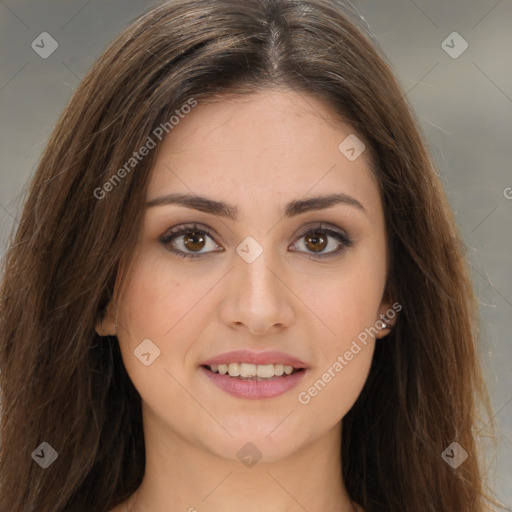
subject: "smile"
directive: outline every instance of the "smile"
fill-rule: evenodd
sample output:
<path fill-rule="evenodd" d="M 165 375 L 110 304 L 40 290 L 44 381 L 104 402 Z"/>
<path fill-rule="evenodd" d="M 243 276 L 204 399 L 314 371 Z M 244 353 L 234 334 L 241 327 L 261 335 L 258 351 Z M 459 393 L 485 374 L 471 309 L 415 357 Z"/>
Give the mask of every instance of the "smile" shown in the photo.
<path fill-rule="evenodd" d="M 279 364 L 271 364 L 259 365 L 248 363 L 230 363 L 228 364 L 223 364 L 206 366 L 213 372 L 222 375 L 229 374 L 230 377 L 251 378 L 255 378 L 268 379 L 276 376 L 289 375 L 300 370 L 289 365 Z"/>
<path fill-rule="evenodd" d="M 296 387 L 306 374 L 306 368 L 294 368 L 288 365 L 276 364 L 257 365 L 245 363 L 230 363 L 226 364 L 201 366 L 202 372 L 212 383 L 225 392 L 237 398 L 254 399 L 263 399 L 276 397 L 285 393 Z"/>

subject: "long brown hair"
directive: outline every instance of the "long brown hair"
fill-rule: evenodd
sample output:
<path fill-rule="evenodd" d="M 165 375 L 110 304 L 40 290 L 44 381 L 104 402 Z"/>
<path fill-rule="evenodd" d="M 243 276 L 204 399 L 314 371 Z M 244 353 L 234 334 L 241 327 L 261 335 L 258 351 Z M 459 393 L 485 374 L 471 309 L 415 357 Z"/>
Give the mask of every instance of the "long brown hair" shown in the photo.
<path fill-rule="evenodd" d="M 478 403 L 489 407 L 478 360 L 475 304 L 457 231 L 431 157 L 404 95 L 386 62 L 368 36 L 358 29 L 340 2 L 322 0 L 177 0 L 159 4 L 128 27 L 93 65 L 59 119 L 35 172 L 16 232 L 4 257 L 0 310 L 0 388 L 2 393 L 0 503 L 12 512 L 105 512 L 131 495 L 143 480 L 145 455 L 140 397 L 124 369 L 116 337 L 98 337 L 94 328 L 113 294 L 115 281 L 122 278 L 122 263 L 133 251 L 139 230 L 154 150 L 125 173 L 119 171 L 136 151 L 147 143 L 148 137 L 190 100 L 201 101 L 226 94 L 244 94 L 272 87 L 285 87 L 322 97 L 366 142 L 381 191 L 389 240 L 389 295 L 404 307 L 391 334 L 377 343 L 371 371 L 361 395 L 342 423 L 342 469 L 348 493 L 369 512 L 482 512 L 487 509 L 474 429 Z M 455 440 L 470 456 L 456 470 L 442 458 L 443 451 Z M 56 460 L 44 470 L 32 453 L 45 441 L 59 454 Z"/>

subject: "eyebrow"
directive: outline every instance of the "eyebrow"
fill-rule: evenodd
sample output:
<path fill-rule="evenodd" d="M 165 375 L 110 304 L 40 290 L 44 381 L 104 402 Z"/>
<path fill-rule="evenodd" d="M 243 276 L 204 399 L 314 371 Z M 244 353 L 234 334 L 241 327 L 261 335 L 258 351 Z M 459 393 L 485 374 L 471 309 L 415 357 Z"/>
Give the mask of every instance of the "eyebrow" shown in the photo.
<path fill-rule="evenodd" d="M 237 220 L 238 210 L 237 206 L 195 195 L 185 194 L 168 194 L 154 198 L 146 203 L 146 208 L 169 205 L 177 205 L 233 220 Z M 311 211 L 316 211 L 326 209 L 341 204 L 354 207 L 367 214 L 366 210 L 360 202 L 352 196 L 342 193 L 338 193 L 291 201 L 285 206 L 284 213 L 285 217 L 291 217 Z"/>

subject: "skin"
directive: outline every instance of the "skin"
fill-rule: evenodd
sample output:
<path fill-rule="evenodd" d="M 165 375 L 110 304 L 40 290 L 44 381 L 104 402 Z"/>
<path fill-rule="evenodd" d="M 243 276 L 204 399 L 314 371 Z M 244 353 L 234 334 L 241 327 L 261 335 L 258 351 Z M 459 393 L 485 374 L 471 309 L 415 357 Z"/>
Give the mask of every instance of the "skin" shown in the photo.
<path fill-rule="evenodd" d="M 383 209 L 376 180 L 370 169 L 366 151 L 354 161 L 349 161 L 337 147 L 354 129 L 331 116 L 331 109 L 318 98 L 281 88 L 232 99 L 226 97 L 198 104 L 159 145 L 147 192 L 147 200 L 169 193 L 194 194 L 238 206 L 238 219 L 231 220 L 175 204 L 146 208 L 143 230 L 131 262 L 131 273 L 123 289 L 116 288 L 116 301 L 109 305 L 105 319 L 95 327 L 100 335 L 117 335 L 127 372 L 142 397 L 146 450 L 146 472 L 141 486 L 128 500 L 115 508 L 114 512 L 226 511 L 243 509 L 248 512 L 345 511 L 362 510 L 352 505 L 341 478 L 340 446 L 341 420 L 356 400 L 368 376 L 375 343 L 373 338 L 306 406 L 298 401 L 298 393 L 307 390 L 341 356 L 364 329 L 374 325 L 393 303 L 385 300 L 386 268 L 386 236 Z M 213 385 L 201 372 L 200 364 L 207 359 L 233 349 L 284 351 L 310 366 L 300 385 L 278 397 L 256 400 L 233 397 Z M 353 242 L 344 251 L 323 259 L 307 244 L 306 229 L 321 222 L 336 230 L 345 230 Z M 205 246 L 184 245 L 184 235 L 174 238 L 173 247 L 188 252 L 209 253 L 201 259 L 188 260 L 171 253 L 159 240 L 170 228 L 192 223 L 208 228 L 216 239 L 206 238 Z M 366 211 L 344 203 L 288 218 L 283 216 L 284 205 L 290 201 L 341 192 L 358 200 Z M 246 263 L 235 250 L 247 236 L 252 236 L 264 250 L 253 263 Z M 150 338 L 161 354 L 147 367 L 133 353 L 142 340 Z M 250 440 L 263 456 L 252 468 L 242 464 L 236 453 Z M 331 235 L 323 253 L 337 250 L 341 244 Z M 384 337 L 390 330 L 381 328 L 377 337 Z"/>

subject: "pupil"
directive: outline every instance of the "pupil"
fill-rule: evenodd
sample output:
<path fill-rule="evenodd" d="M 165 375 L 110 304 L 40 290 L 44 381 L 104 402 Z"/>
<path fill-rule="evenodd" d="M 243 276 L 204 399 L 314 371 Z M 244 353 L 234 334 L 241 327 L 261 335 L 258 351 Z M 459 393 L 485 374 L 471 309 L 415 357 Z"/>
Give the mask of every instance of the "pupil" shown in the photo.
<path fill-rule="evenodd" d="M 195 232 L 191 232 L 192 234 L 185 235 L 185 239 L 184 243 L 186 248 L 193 251 L 202 249 L 204 247 L 205 237 L 200 233 Z"/>
<path fill-rule="evenodd" d="M 306 245 L 312 250 L 316 252 L 322 251 L 327 245 L 327 241 L 325 236 L 319 232 L 315 232 L 307 237 Z M 316 244 L 321 244 L 320 247 Z M 311 241 L 311 246 L 310 244 Z"/>

